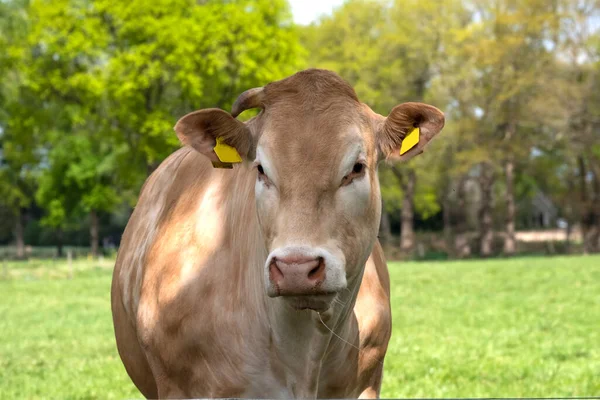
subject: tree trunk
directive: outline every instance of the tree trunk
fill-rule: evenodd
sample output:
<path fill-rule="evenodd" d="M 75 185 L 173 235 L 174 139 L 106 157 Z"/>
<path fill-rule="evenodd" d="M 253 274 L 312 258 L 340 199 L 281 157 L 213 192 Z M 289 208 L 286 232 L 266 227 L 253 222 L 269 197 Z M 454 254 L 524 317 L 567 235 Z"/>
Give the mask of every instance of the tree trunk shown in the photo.
<path fill-rule="evenodd" d="M 22 214 L 20 209 L 16 212 L 15 220 L 14 233 L 15 237 L 16 249 L 16 255 L 18 259 L 23 259 L 25 256 L 24 232 L 23 227 L 23 219 Z"/>
<path fill-rule="evenodd" d="M 505 168 L 506 190 L 505 194 L 506 210 L 506 236 L 504 244 L 504 253 L 507 255 L 514 255 L 516 251 L 515 220 L 516 209 L 514 191 L 514 160 L 510 157 L 505 164 Z"/>
<path fill-rule="evenodd" d="M 63 233 L 62 229 L 59 228 L 57 231 L 57 257 L 60 258 L 63 256 Z"/>
<path fill-rule="evenodd" d="M 493 227 L 492 204 L 492 192 L 494 180 L 492 166 L 483 163 L 479 181 L 481 189 L 481 203 L 478 215 L 480 230 L 479 236 L 480 240 L 480 256 L 487 257 L 492 254 L 493 246 Z"/>
<path fill-rule="evenodd" d="M 96 210 L 90 210 L 90 241 L 91 254 L 94 259 L 98 256 L 99 238 L 99 225 L 98 218 Z"/>
<path fill-rule="evenodd" d="M 567 219 L 566 236 L 565 250 L 566 254 L 570 254 L 571 252 L 571 244 L 572 226 L 571 221 Z"/>
<path fill-rule="evenodd" d="M 575 221 L 573 209 L 571 201 L 571 197 L 569 195 L 569 201 L 568 199 L 564 207 L 564 216 L 566 220 L 567 224 L 566 231 L 566 248 L 565 250 L 567 254 L 571 254 L 571 242 L 573 230 L 574 221 Z M 574 175 L 568 178 L 568 193 L 575 193 L 575 188 L 574 181 L 576 180 L 576 176 Z"/>
<path fill-rule="evenodd" d="M 451 185 L 447 185 L 446 189 L 444 190 L 442 202 L 443 224 L 443 232 L 445 243 L 447 248 L 451 248 L 452 229 L 451 216 L 451 203 L 450 199 Z"/>
<path fill-rule="evenodd" d="M 594 164 L 593 158 L 590 162 L 590 168 L 592 184 L 592 201 L 590 205 L 591 219 L 591 228 L 592 232 L 591 241 L 591 250 L 594 252 L 600 252 L 600 175 Z"/>
<path fill-rule="evenodd" d="M 459 182 L 457 195 L 456 224 L 456 228 L 454 246 L 456 256 L 460 258 L 471 256 L 471 249 L 468 237 L 467 238 L 468 225 L 466 212 L 467 208 L 466 189 L 466 185 L 468 180 L 466 175 L 464 175 Z"/>
<path fill-rule="evenodd" d="M 592 222 L 593 216 L 590 209 L 591 209 L 588 199 L 588 191 L 586 179 L 587 177 L 587 170 L 584 158 L 580 155 L 577 159 L 578 165 L 580 192 L 581 210 L 582 208 L 581 217 L 581 224 L 582 236 L 584 247 L 584 253 L 587 254 L 593 252 L 594 248 L 593 239 L 594 233 L 592 227 Z"/>
<path fill-rule="evenodd" d="M 403 199 L 401 215 L 401 242 L 400 246 L 403 253 L 411 253 L 414 247 L 415 242 L 414 227 L 414 197 L 416 182 L 416 175 L 413 170 L 409 170 L 406 175 L 406 179 L 403 179 L 402 189 L 403 191 Z"/>

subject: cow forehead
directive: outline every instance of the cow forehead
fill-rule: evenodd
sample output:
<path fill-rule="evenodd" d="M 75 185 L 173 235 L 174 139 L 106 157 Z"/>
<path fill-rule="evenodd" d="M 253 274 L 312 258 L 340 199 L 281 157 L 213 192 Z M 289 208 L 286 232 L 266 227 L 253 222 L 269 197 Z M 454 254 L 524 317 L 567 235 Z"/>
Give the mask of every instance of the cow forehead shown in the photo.
<path fill-rule="evenodd" d="M 268 84 L 264 89 L 263 104 L 265 108 L 259 118 L 262 123 L 260 146 L 265 146 L 279 158 L 286 156 L 294 158 L 302 155 L 315 158 L 315 162 L 323 160 L 323 153 L 338 154 L 344 150 L 349 140 L 361 138 L 362 129 L 351 129 L 364 125 L 363 107 L 351 86 L 336 74 L 330 71 L 312 69 L 303 71 L 282 80 Z"/>
<path fill-rule="evenodd" d="M 312 157 L 314 162 L 329 158 L 338 156 L 354 143 L 369 140 L 367 119 L 363 114 L 359 104 L 341 99 L 315 99 L 314 103 L 306 103 L 299 105 L 289 102 L 276 103 L 265 113 L 259 145 L 267 148 L 269 152 L 278 158 Z"/>
<path fill-rule="evenodd" d="M 267 124 L 258 143 L 259 153 L 263 157 L 268 157 L 271 164 L 279 170 L 284 170 L 288 167 L 294 170 L 309 170 L 336 169 L 349 154 L 356 154 L 358 149 L 366 154 L 368 150 L 368 143 L 365 139 L 365 132 L 361 125 L 353 121 L 329 121 L 325 123 L 320 123 L 313 121 L 299 121 L 295 120 L 286 124 L 282 123 Z"/>

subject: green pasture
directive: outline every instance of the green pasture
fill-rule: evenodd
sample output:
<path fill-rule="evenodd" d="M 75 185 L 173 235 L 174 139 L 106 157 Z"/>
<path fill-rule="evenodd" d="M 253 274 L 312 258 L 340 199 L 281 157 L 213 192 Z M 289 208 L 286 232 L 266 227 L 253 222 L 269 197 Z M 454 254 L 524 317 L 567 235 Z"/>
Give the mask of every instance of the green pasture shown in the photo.
<path fill-rule="evenodd" d="M 600 395 L 600 255 L 546 258 L 519 258 L 507 260 L 391 263 L 393 319 L 393 334 L 385 366 L 382 397 L 554 397 Z M 64 261 L 0 262 L 0 398 L 98 398 L 141 398 L 129 380 L 118 357 L 114 343 L 109 303 L 109 295 L 112 261 L 75 261 L 70 269 Z"/>

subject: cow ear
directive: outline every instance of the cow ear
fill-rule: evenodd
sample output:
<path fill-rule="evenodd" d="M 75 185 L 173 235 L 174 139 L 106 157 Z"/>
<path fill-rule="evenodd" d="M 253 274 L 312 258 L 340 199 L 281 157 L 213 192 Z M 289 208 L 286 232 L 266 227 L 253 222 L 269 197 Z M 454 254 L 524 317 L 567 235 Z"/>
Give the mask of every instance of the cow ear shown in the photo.
<path fill-rule="evenodd" d="M 230 167 L 232 163 L 240 162 L 244 159 L 248 159 L 251 155 L 253 140 L 250 131 L 244 123 L 234 118 L 224 110 L 214 108 L 200 110 L 187 114 L 176 123 L 174 129 L 181 143 L 188 145 L 209 158 L 215 167 Z"/>
<path fill-rule="evenodd" d="M 431 141 L 442 129 L 445 123 L 445 118 L 443 113 L 437 108 L 427 104 L 412 102 L 408 102 L 399 105 L 393 108 L 389 116 L 380 123 L 377 133 L 377 138 L 380 155 L 380 160 L 397 161 L 406 161 L 423 152 L 424 149 Z"/>

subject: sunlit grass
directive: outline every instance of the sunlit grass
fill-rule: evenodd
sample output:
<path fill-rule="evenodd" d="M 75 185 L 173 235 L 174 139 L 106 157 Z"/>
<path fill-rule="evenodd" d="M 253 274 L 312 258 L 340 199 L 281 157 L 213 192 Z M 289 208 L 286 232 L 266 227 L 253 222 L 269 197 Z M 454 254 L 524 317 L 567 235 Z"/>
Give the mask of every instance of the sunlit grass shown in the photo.
<path fill-rule="evenodd" d="M 391 264 L 394 317 L 394 330 L 387 358 L 382 397 L 480 397 L 591 396 L 600 394 L 600 256 L 589 257 L 525 258 L 508 260 Z M 102 262 L 74 260 L 72 269 L 65 262 L 33 261 L 26 263 L 7 263 L 6 274 L 0 262 L 0 398 L 142 398 L 127 377 L 116 351 L 112 328 L 109 293 L 112 260 Z"/>
<path fill-rule="evenodd" d="M 52 398 L 56 399 L 79 398 L 106 399 L 110 398 L 141 397 L 130 382 L 120 361 L 115 347 L 110 309 L 110 268 L 98 268 L 92 263 L 76 262 L 74 266 L 74 279 L 68 279 L 69 269 L 67 265 L 55 265 L 56 271 L 33 265 L 23 265 L 24 268 L 12 269 L 10 275 L 17 275 L 16 279 L 1 281 L 0 324 L 0 399 Z"/>
<path fill-rule="evenodd" d="M 600 394 L 600 256 L 587 257 L 525 258 L 520 259 L 460 262 L 392 264 L 393 333 L 387 357 L 382 397 L 515 397 L 590 396 Z"/>

